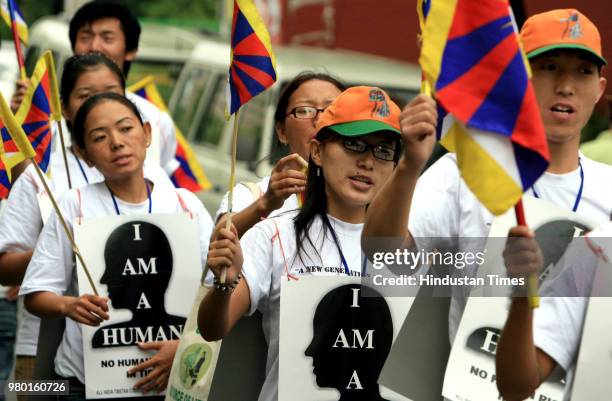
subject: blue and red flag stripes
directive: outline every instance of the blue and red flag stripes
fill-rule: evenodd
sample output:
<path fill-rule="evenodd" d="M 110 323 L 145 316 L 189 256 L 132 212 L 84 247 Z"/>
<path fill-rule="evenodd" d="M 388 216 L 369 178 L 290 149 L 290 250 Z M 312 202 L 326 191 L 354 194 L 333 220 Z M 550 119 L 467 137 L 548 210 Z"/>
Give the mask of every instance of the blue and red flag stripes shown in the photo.
<path fill-rule="evenodd" d="M 176 187 L 184 188 L 195 193 L 207 188 L 200 184 L 192 168 L 193 162 L 194 160 L 190 160 L 186 154 L 184 141 L 178 140 L 177 136 L 177 149 L 175 157 L 179 163 L 179 167 L 175 170 L 170 178 L 175 186 Z M 207 187 L 210 187 L 209 182 Z"/>
<path fill-rule="evenodd" d="M 274 84 L 276 80 L 275 60 L 268 32 L 252 0 L 234 0 L 234 7 L 231 34 L 231 59 L 229 68 L 227 110 L 231 114 L 235 113 L 240 107 L 252 98 Z"/>
<path fill-rule="evenodd" d="M 452 151 L 456 151 L 458 163 L 464 180 L 480 201 L 494 214 L 503 213 L 517 202 L 524 191 L 528 189 L 547 168 L 549 156 L 544 128 L 529 77 L 529 67 L 519 45 L 518 38 L 508 1 L 483 2 L 474 0 L 429 0 L 429 11 L 425 12 L 425 3 L 419 3 L 418 13 L 423 15 L 423 43 L 420 61 L 425 76 L 430 84 L 445 122 L 440 129 L 441 143 Z"/>
<path fill-rule="evenodd" d="M 22 128 L 10 109 L 2 94 L 0 92 L 0 199 L 7 197 L 11 187 L 11 169 L 18 164 L 27 158 L 34 158 L 36 154 Z"/>
<path fill-rule="evenodd" d="M 0 162 L 0 199 L 4 199 L 8 198 L 9 192 L 10 192 L 11 184 L 9 181 L 8 176 L 6 169 L 6 167 L 2 161 L 1 159 Z"/>
<path fill-rule="evenodd" d="M 12 140 L 9 135 L 8 132 L 4 126 L 3 122 L 0 118 L 0 199 L 5 199 L 7 198 L 11 188 L 11 183 L 9 177 L 9 173 L 8 169 L 11 169 L 5 163 L 6 154 L 7 150 L 5 150 L 7 145 L 10 146 L 15 146 L 12 142 Z"/>
<path fill-rule="evenodd" d="M 38 64 L 31 79 L 31 85 L 21 105 L 16 114 L 16 118 L 21 124 L 23 129 L 36 153 L 35 159 L 41 169 L 46 172 L 48 168 L 50 159 L 52 138 L 51 123 L 51 118 L 52 114 L 50 97 L 51 93 L 50 87 L 49 72 L 46 64 L 40 64 L 40 69 Z"/>
<path fill-rule="evenodd" d="M 187 140 L 183 135 L 179 128 L 175 124 L 175 130 L 177 142 L 177 148 L 175 154 L 175 159 L 179 162 L 179 166 L 172 174 L 170 178 L 175 186 L 179 188 L 185 188 L 192 192 L 197 192 L 210 189 L 212 185 L 206 176 Z M 153 76 L 147 76 L 127 89 L 152 103 L 164 112 L 168 112 L 167 107 L 155 85 Z"/>

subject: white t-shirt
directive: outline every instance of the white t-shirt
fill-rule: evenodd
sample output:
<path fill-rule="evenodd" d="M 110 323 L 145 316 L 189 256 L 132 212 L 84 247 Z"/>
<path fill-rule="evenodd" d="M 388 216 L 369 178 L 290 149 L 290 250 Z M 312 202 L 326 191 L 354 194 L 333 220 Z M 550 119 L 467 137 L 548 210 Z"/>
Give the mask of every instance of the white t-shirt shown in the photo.
<path fill-rule="evenodd" d="M 125 96 L 134 103 L 142 114 L 143 120 L 147 121 L 151 124 L 153 133 L 159 132 L 159 145 L 160 149 L 159 159 L 160 165 L 166 172 L 170 176 L 179 167 L 179 163 L 175 157 L 177 146 L 177 140 L 173 120 L 167 112 L 161 110 L 151 102 L 133 93 L 126 91 Z"/>
<path fill-rule="evenodd" d="M 277 400 L 278 396 L 279 315 L 280 311 L 280 291 L 281 281 L 288 271 L 293 275 L 307 274 L 320 275 L 341 275 L 346 274 L 341 258 L 330 232 L 323 236 L 323 222 L 319 217 L 314 220 L 308 234 L 313 241 L 314 247 L 307 240 L 303 242 L 304 250 L 301 258 L 297 255 L 296 236 L 292 218 L 288 216 L 280 216 L 260 222 L 247 231 L 241 239 L 241 244 L 244 258 L 243 273 L 249 287 L 251 304 L 249 314 L 259 310 L 263 316 L 263 331 L 268 344 L 268 352 L 266 368 L 266 378 L 259 396 L 260 401 Z M 363 224 L 349 224 L 329 216 L 330 223 L 334 229 L 351 275 L 361 276 L 362 267 L 360 238 Z"/>
<path fill-rule="evenodd" d="M 595 242 L 597 237 L 608 238 L 612 237 L 612 223 L 608 222 L 589 233 L 587 239 L 583 237 L 577 238 L 571 243 L 555 270 L 559 270 L 559 275 L 545 280 L 540 290 L 540 307 L 534 310 L 533 334 L 535 346 L 543 351 L 557 362 L 567 373 L 564 399 L 569 401 L 582 334 L 591 289 L 598 265 L 598 256 L 586 241 Z"/>
<path fill-rule="evenodd" d="M 242 183 L 237 184 L 234 188 L 232 209 L 234 213 L 240 212 L 248 207 L 267 191 L 269 184 L 270 178 L 269 176 L 264 178 L 256 184 L 259 191 L 259 194 L 254 194 L 252 190 L 246 185 Z M 297 195 L 293 194 L 288 197 L 280 208 L 273 211 L 268 217 L 272 217 L 280 215 L 286 212 L 295 211 L 299 209 L 298 200 Z M 226 193 L 222 200 L 218 209 L 215 215 L 215 222 L 222 215 L 228 212 L 228 193 Z"/>
<path fill-rule="evenodd" d="M 419 178 L 412 201 L 408 228 L 414 238 L 418 249 L 455 248 L 459 251 L 481 251 L 485 246 L 490 227 L 494 217 L 476 198 L 461 178 L 455 154 L 450 153 L 445 155 L 435 163 Z M 597 222 L 603 223 L 609 220 L 612 212 L 612 167 L 589 159 L 581 154 L 580 158 L 584 173 L 583 193 L 576 212 Z M 579 168 L 567 174 L 554 174 L 546 172 L 535 184 L 536 191 L 541 199 L 571 210 L 575 202 L 581 180 Z M 449 315 L 449 336 L 452 344 L 455 337 L 467 299 L 465 295 L 454 288 Z M 475 274 L 475 266 L 467 266 L 461 274 Z M 527 194 L 534 194 L 531 190 Z"/>
<path fill-rule="evenodd" d="M 74 273 L 74 256 L 69 242 L 55 214 L 52 214 L 43 229 L 22 284 L 20 295 L 43 291 L 48 291 L 60 295 L 78 295 L 77 277 Z M 155 185 L 151 194 L 152 212 L 158 214 L 185 212 L 178 196 L 183 200 L 188 210 L 198 216 L 202 262 L 203 267 L 205 263 L 209 240 L 213 226 L 212 219 L 199 200 L 191 192 L 181 189 L 171 189 L 163 185 Z M 71 230 L 74 220 L 80 216 L 85 218 L 107 216 L 116 214 L 110 192 L 104 183 L 98 183 L 67 192 L 60 201 L 60 207 Z M 65 331 L 55 359 L 55 372 L 63 377 L 75 377 L 84 383 L 84 373 L 81 329 L 80 325 L 67 317 Z M 148 200 L 138 204 L 131 204 L 116 198 L 121 214 L 127 215 L 148 213 L 149 204 Z M 201 272 L 194 272 L 194 279 L 199 279 Z"/>

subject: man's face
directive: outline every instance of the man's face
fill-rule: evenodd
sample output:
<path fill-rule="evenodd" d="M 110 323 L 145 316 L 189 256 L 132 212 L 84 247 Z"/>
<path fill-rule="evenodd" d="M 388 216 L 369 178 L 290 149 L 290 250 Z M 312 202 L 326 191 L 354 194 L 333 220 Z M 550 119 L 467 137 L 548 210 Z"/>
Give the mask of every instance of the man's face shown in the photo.
<path fill-rule="evenodd" d="M 531 60 L 531 67 L 533 75 L 532 80 L 544 125 L 548 141 L 554 143 L 579 142 L 581 129 L 585 126 L 591 115 L 595 105 L 605 90 L 606 80 L 599 75 L 597 65 L 585 58 L 579 51 L 567 50 L 559 50 L 545 53 Z"/>
<path fill-rule="evenodd" d="M 119 20 L 120 19 L 109 17 L 95 20 L 82 26 L 77 32 L 74 53 L 78 55 L 93 52 L 99 52 L 105 55 L 111 59 L 124 70 L 124 62 L 131 61 L 136 57 L 136 51 L 126 51 L 126 39 Z"/>

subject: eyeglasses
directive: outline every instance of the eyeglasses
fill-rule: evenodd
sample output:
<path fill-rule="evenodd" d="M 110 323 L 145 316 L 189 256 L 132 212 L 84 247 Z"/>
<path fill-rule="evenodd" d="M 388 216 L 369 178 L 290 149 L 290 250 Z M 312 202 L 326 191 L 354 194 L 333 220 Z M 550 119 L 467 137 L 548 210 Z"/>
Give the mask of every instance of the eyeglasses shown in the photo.
<path fill-rule="evenodd" d="M 363 153 L 370 149 L 374 157 L 380 160 L 387 161 L 394 161 L 396 152 L 395 148 L 383 145 L 373 145 L 369 144 L 362 140 L 348 137 L 344 137 L 342 142 L 345 149 L 358 153 Z"/>
<path fill-rule="evenodd" d="M 300 106 L 293 108 L 290 112 L 286 114 L 286 116 L 293 115 L 297 119 L 302 119 L 306 120 L 309 119 L 313 119 L 317 117 L 319 113 L 323 112 L 326 109 L 319 109 L 314 107 L 308 106 Z"/>

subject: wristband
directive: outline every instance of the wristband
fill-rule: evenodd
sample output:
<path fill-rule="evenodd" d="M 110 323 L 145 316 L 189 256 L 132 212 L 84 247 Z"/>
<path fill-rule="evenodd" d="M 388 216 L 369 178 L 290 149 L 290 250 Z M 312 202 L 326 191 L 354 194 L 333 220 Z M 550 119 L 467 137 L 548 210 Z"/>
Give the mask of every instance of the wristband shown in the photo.
<path fill-rule="evenodd" d="M 213 283 L 214 286 L 216 290 L 219 290 L 225 293 L 230 294 L 232 293 L 240 281 L 242 277 L 242 273 L 239 273 L 236 277 L 233 283 L 229 284 L 222 284 L 216 277 Z"/>

